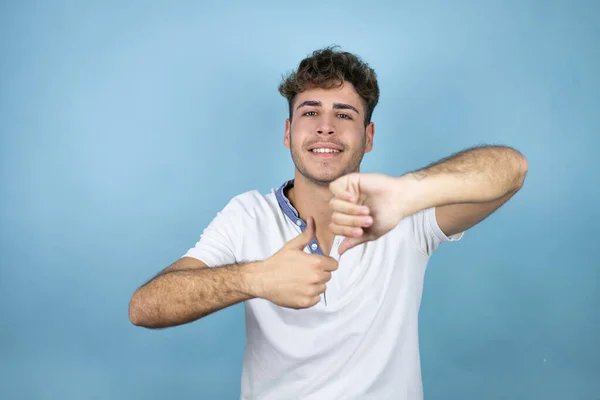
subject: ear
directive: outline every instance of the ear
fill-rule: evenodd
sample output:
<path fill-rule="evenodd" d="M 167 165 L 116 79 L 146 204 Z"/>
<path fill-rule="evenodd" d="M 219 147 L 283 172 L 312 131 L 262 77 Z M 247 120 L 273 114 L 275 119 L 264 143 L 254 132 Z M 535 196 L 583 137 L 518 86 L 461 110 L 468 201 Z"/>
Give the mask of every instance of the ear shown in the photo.
<path fill-rule="evenodd" d="M 289 119 L 286 119 L 285 124 L 284 144 L 284 146 L 288 149 L 290 149 L 290 131 L 291 123 Z"/>
<path fill-rule="evenodd" d="M 371 122 L 367 125 L 366 130 L 366 144 L 365 153 L 367 153 L 371 151 L 373 146 L 373 140 L 375 128 L 374 129 L 374 124 L 375 123 Z"/>

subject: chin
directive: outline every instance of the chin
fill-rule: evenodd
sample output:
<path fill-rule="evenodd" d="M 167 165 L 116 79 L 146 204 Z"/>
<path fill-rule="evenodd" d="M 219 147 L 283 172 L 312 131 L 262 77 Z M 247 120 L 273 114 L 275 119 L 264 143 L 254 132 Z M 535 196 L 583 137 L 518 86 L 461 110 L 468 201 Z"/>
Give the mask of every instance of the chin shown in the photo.
<path fill-rule="evenodd" d="M 301 162 L 305 160 L 293 159 L 297 172 L 307 180 L 317 185 L 323 186 L 327 186 L 332 182 L 341 177 L 358 169 L 355 165 L 351 164 L 333 163 L 323 163 Z"/>
<path fill-rule="evenodd" d="M 332 182 L 344 175 L 342 172 L 335 172 L 337 173 L 329 172 L 319 172 L 321 173 L 303 174 L 308 180 L 316 184 L 324 186 L 328 186 Z"/>

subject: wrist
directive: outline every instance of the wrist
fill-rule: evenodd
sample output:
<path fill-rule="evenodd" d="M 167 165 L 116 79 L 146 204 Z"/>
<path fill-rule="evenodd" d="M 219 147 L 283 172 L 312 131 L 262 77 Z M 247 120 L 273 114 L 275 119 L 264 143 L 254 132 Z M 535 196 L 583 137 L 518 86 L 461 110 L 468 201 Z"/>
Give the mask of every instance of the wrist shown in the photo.
<path fill-rule="evenodd" d="M 263 280 L 264 263 L 267 261 L 260 261 L 256 262 L 252 262 L 245 265 L 244 266 L 241 271 L 242 283 L 242 289 L 244 293 L 251 298 L 262 298 L 262 293 L 264 293 L 264 278 Z"/>
<path fill-rule="evenodd" d="M 398 208 L 398 213 L 403 217 L 410 215 L 427 208 L 431 207 L 433 204 L 431 195 L 427 193 L 427 189 L 428 183 L 422 180 L 420 176 L 414 173 L 409 173 L 396 178 L 395 177 L 393 188 L 394 192 L 395 204 Z"/>

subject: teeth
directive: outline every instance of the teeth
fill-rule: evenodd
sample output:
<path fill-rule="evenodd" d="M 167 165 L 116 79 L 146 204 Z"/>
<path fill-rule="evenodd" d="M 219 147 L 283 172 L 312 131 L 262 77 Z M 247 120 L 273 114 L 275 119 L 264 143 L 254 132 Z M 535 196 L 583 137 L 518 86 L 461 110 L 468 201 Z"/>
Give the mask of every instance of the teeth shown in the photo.
<path fill-rule="evenodd" d="M 311 150 L 312 152 L 321 153 L 337 153 L 341 151 L 335 149 L 321 148 L 317 148 L 319 149 L 315 149 Z"/>

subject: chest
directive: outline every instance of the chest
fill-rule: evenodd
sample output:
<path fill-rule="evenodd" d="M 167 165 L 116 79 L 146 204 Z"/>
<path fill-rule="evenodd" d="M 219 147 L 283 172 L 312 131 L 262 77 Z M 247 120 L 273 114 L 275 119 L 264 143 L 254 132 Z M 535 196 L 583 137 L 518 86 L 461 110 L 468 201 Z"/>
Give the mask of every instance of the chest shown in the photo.
<path fill-rule="evenodd" d="M 339 264 L 339 269 L 333 272 L 319 307 L 324 307 L 332 311 L 345 307 L 354 302 L 377 304 L 389 289 L 390 285 L 394 286 L 401 282 L 405 282 L 411 273 L 410 269 L 414 267 L 407 256 L 412 250 L 406 241 L 397 233 L 392 233 L 374 241 L 363 244 L 349 250 L 340 257 L 337 252 L 340 245 L 344 238 L 340 236 L 330 239 L 330 251 L 327 255 L 337 260 Z M 243 240 L 238 249 L 237 259 L 245 261 L 261 261 L 270 258 L 288 242 L 298 236 L 301 232 L 300 228 L 284 221 L 277 221 L 276 225 L 271 223 L 269 229 L 265 229 L 265 225 L 260 223 L 245 227 L 247 240 Z M 308 253 L 323 255 L 326 250 L 322 249 L 320 243 L 315 239 L 303 250 Z"/>

